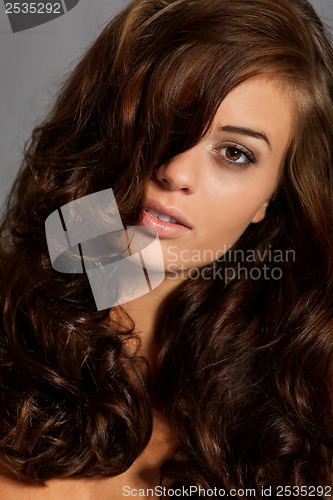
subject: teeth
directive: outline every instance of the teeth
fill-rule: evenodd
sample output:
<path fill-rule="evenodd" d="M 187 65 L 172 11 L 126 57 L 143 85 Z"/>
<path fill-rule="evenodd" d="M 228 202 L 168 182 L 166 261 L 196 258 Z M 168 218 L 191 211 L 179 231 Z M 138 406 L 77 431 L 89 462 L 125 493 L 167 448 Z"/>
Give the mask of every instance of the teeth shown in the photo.
<path fill-rule="evenodd" d="M 160 216 L 159 212 L 155 211 L 151 209 L 146 209 L 149 213 L 158 218 L 159 218 L 159 214 Z"/>
<path fill-rule="evenodd" d="M 177 223 L 177 221 L 173 218 L 169 216 L 162 214 L 160 214 L 158 218 L 163 221 L 164 221 L 172 223 Z"/>
<path fill-rule="evenodd" d="M 177 220 L 172 217 L 160 213 L 154 210 L 150 209 L 146 209 L 150 214 L 163 221 L 180 225 L 180 224 Z"/>

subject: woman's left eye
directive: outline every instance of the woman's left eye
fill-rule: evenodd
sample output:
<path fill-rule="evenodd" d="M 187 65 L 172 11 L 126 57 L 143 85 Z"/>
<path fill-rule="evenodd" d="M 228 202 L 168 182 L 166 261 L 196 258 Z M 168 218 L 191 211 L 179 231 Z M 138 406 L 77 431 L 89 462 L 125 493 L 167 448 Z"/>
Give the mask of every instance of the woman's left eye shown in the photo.
<path fill-rule="evenodd" d="M 236 165 L 242 168 L 247 168 L 257 161 L 254 156 L 250 151 L 246 151 L 246 152 L 237 146 L 227 146 L 222 148 L 214 148 L 213 150 L 221 157 L 222 161 L 224 161 L 230 165 Z"/>

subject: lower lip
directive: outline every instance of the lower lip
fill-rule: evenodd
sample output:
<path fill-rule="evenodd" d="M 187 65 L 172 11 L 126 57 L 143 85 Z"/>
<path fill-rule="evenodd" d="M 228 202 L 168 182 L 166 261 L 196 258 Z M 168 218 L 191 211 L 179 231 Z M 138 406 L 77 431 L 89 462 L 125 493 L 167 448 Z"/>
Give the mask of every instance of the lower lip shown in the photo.
<path fill-rule="evenodd" d="M 145 210 L 143 210 L 143 216 L 140 225 L 153 228 L 157 231 L 158 236 L 161 238 L 175 238 L 181 236 L 190 231 L 192 231 L 188 227 L 181 225 L 163 221 L 154 216 Z"/>

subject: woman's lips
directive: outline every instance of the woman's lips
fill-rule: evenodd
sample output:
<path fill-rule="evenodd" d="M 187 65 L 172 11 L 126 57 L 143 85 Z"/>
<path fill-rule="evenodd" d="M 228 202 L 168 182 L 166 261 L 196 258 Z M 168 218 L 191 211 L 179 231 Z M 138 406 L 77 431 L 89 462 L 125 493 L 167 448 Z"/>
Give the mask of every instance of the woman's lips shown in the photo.
<path fill-rule="evenodd" d="M 161 238 L 175 238 L 183 235 L 191 230 L 190 228 L 183 225 L 170 222 L 163 221 L 151 214 L 144 208 L 142 219 L 140 225 L 153 228 L 157 231 L 158 236 Z"/>
<path fill-rule="evenodd" d="M 168 206 L 170 203 L 164 204 L 159 201 L 152 198 L 146 198 L 144 202 L 143 208 L 147 211 L 152 212 L 152 215 L 157 215 L 153 212 L 158 212 L 159 214 L 168 216 L 173 218 L 182 225 L 191 229 L 192 227 L 190 222 L 182 211 L 176 208 Z M 170 221 L 173 222 L 175 221 Z"/>

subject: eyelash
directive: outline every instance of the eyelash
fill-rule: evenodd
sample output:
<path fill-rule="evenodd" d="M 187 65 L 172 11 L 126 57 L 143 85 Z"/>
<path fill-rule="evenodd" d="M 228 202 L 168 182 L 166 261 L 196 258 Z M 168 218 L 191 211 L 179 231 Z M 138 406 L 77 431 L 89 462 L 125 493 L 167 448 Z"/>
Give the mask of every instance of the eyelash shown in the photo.
<path fill-rule="evenodd" d="M 222 161 L 232 167 L 235 167 L 243 169 L 249 168 L 257 162 L 256 157 L 250 151 L 245 149 L 241 146 L 237 144 L 231 144 L 227 145 L 222 146 L 224 147 L 219 147 L 213 148 L 213 151 L 219 155 L 219 161 Z M 246 159 L 246 161 L 241 162 L 229 160 L 226 156 L 220 152 L 228 149 L 232 149 L 242 154 Z"/>

